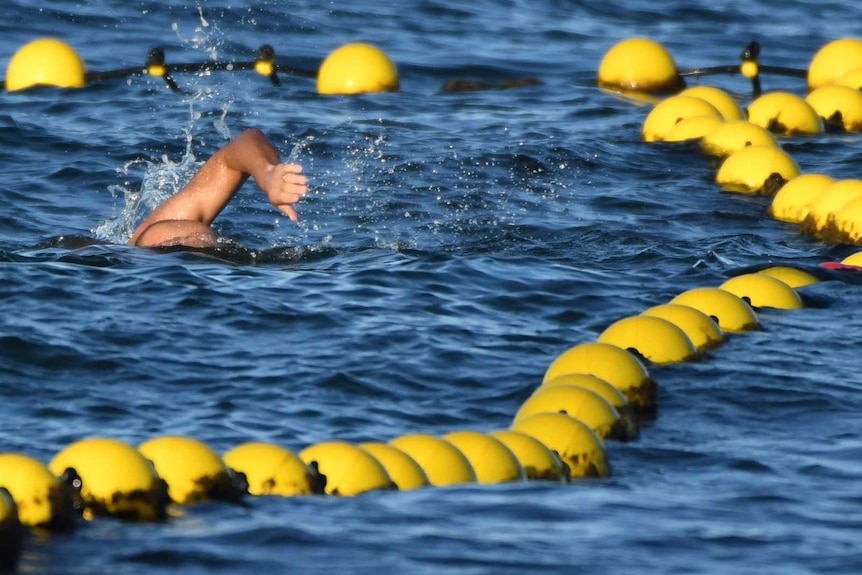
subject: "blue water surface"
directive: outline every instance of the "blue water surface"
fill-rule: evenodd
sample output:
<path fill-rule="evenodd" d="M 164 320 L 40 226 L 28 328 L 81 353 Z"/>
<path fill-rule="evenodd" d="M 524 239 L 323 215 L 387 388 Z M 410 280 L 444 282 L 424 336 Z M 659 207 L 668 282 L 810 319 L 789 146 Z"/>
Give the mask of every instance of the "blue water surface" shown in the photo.
<path fill-rule="evenodd" d="M 691 145 L 644 144 L 639 133 L 648 109 L 596 89 L 594 80 L 601 58 L 614 43 L 642 35 L 663 42 L 682 68 L 736 64 L 749 41 L 761 43 L 763 64 L 805 69 L 816 51 L 830 39 L 858 35 L 862 8 L 851 3 L 800 1 L 591 1 L 278 2 L 30 2 L 10 0 L 0 10 L 0 70 L 20 46 L 43 35 L 59 36 L 78 50 L 92 72 L 143 65 L 150 48 L 163 47 L 169 62 L 249 61 L 261 44 L 272 44 L 280 64 L 314 71 L 330 50 L 350 41 L 371 41 L 399 65 L 401 92 L 350 97 L 319 97 L 313 79 L 283 73 L 279 87 L 251 71 L 176 75 L 179 93 L 150 76 L 119 78 L 75 90 L 43 88 L 0 94 L 0 451 L 19 451 L 47 461 L 72 441 L 104 435 L 137 444 L 155 436 L 185 433 L 223 452 L 247 440 L 274 441 L 296 451 L 320 441 L 387 441 L 402 434 L 505 429 L 555 357 L 571 346 L 594 340 L 607 326 L 694 287 L 715 286 L 740 272 L 770 265 L 796 265 L 816 272 L 821 262 L 840 260 L 859 248 L 827 245 L 767 215 L 768 198 L 723 193 L 713 181 L 718 162 Z M 357 497 L 249 498 L 245 505 L 202 504 L 161 525 L 92 521 L 68 536 L 28 536 L 18 570 L 22 573 L 526 573 L 855 573 L 862 568 L 859 549 L 862 461 L 860 350 L 862 290 L 853 273 L 823 274 L 825 281 L 799 290 L 808 305 L 799 311 L 756 310 L 764 330 L 733 336 L 703 361 L 648 368 L 660 387 L 657 415 L 632 443 L 607 443 L 613 477 L 567 485 L 532 483 L 367 493 Z M 157 203 L 178 190 L 211 153 L 248 127 L 262 128 L 287 159 L 303 164 L 313 183 L 296 223 L 287 221 L 250 181 L 216 222 L 218 232 L 248 249 L 240 253 L 159 252 L 124 246 L 135 226 Z M 860 135 L 826 135 L 783 142 L 803 171 L 859 178 Z M 456 77 L 496 83 L 530 76 L 540 83 L 518 89 L 447 93 L 441 87 Z M 732 74 L 692 81 L 725 87 L 745 105 L 752 98 L 749 81 Z M 764 75 L 764 88 L 805 92 L 804 80 Z"/>

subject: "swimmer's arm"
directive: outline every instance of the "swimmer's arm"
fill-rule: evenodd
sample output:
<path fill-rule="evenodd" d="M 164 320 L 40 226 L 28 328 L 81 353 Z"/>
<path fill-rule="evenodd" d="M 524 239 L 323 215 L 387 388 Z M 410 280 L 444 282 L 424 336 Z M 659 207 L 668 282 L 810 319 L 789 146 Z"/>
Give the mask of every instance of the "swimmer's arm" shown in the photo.
<path fill-rule="evenodd" d="M 223 147 L 206 162 L 182 190 L 161 204 L 142 222 L 129 241 L 130 245 L 135 245 L 140 235 L 155 223 L 167 220 L 197 221 L 208 226 L 227 205 L 250 176 L 254 178 L 258 185 L 267 195 L 270 202 L 292 220 L 296 222 L 298 215 L 293 205 L 307 192 L 307 179 L 302 173 L 302 167 L 296 164 L 281 164 L 278 150 L 271 144 L 260 130 L 249 129 Z"/>

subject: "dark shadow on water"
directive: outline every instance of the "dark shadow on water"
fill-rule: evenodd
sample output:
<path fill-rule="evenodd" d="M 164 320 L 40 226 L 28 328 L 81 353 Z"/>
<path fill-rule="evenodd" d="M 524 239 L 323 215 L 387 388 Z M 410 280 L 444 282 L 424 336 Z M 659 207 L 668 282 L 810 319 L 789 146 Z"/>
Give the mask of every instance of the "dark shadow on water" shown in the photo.
<path fill-rule="evenodd" d="M 57 259 L 63 261 L 80 258 L 89 260 L 95 257 L 115 257 L 120 255 L 120 250 L 141 250 L 152 253 L 179 254 L 188 254 L 222 262 L 229 265 L 244 266 L 264 265 L 318 261 L 327 259 L 337 254 L 337 250 L 332 248 L 297 246 L 283 246 L 260 249 L 252 249 L 229 240 L 220 240 L 218 245 L 211 247 L 197 247 L 179 246 L 148 248 L 134 248 L 105 241 L 86 236 L 59 236 L 20 251 L 28 252 L 32 251 L 61 250 L 68 253 L 54 254 L 48 259 Z"/>

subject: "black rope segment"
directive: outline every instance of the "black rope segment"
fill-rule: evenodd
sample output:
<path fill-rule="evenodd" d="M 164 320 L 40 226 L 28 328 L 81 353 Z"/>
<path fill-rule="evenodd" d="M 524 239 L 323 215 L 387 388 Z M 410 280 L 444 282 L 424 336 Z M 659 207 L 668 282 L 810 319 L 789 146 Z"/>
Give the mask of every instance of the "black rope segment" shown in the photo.
<path fill-rule="evenodd" d="M 737 66 L 727 65 L 679 70 L 680 77 L 696 77 L 708 75 L 727 74 L 731 75 L 739 73 L 752 80 L 753 95 L 758 98 L 762 93 L 762 88 L 760 80 L 761 73 L 765 73 L 794 78 L 807 79 L 808 71 L 804 69 L 800 69 L 776 66 L 761 65 L 759 61 L 760 51 L 760 43 L 753 41 L 746 46 L 741 55 L 741 63 Z"/>
<path fill-rule="evenodd" d="M 276 60 L 275 52 L 272 46 L 265 44 L 260 47 L 256 53 L 255 60 L 250 62 L 221 62 L 181 63 L 167 64 L 164 49 L 158 47 L 151 49 L 144 67 L 132 67 L 100 72 L 90 72 L 86 74 L 87 83 L 104 81 L 110 79 L 141 75 L 149 75 L 162 78 L 171 90 L 178 92 L 179 88 L 173 76 L 178 73 L 203 73 L 213 71 L 244 71 L 253 70 L 268 78 L 276 86 L 280 86 L 281 82 L 278 73 L 282 73 L 307 78 L 316 79 L 318 71 L 278 64 Z"/>

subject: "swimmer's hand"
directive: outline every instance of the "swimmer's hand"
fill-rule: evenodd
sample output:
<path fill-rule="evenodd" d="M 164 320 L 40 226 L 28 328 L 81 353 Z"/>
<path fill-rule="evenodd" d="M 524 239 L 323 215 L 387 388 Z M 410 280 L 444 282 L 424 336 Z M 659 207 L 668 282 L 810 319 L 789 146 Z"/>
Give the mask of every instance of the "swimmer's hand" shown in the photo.
<path fill-rule="evenodd" d="M 267 195 L 269 201 L 292 221 L 298 221 L 298 215 L 294 206 L 308 191 L 308 181 L 306 176 L 302 173 L 303 169 L 301 165 L 289 163 L 272 164 L 266 171 L 263 177 L 263 181 L 258 183 L 261 188 Z"/>

